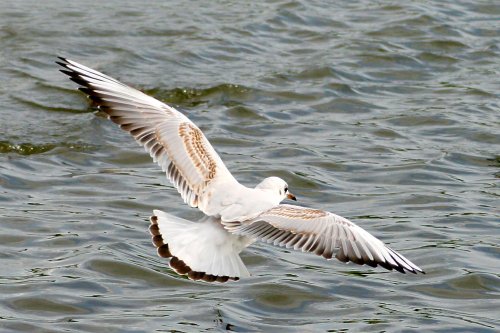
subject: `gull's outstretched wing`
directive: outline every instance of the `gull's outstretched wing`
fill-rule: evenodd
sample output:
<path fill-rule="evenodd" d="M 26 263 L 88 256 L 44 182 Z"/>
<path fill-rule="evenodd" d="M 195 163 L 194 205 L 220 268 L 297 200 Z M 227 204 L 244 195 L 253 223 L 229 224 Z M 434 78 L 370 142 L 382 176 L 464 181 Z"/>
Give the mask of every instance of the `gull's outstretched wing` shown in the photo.
<path fill-rule="evenodd" d="M 379 265 L 389 270 L 395 269 L 403 273 L 407 271 L 414 273 L 420 272 L 425 273 L 420 268 L 357 225 L 342 217 L 329 212 L 292 205 L 282 204 L 264 212 L 252 220 L 241 222 L 223 222 L 227 230 L 235 234 L 249 236 L 274 245 L 314 253 L 329 259 L 334 256 L 339 260 L 345 262 L 351 261 L 358 264 L 365 264 L 375 267 Z"/>
<path fill-rule="evenodd" d="M 217 190 L 212 188 L 215 183 L 238 184 L 200 129 L 185 116 L 173 108 L 155 99 L 108 76 L 73 61 L 63 58 L 58 58 L 63 61 L 57 63 L 63 67 L 61 71 L 69 76 L 71 80 L 81 85 L 80 90 L 87 94 L 110 119 L 132 135 L 138 143 L 142 144 L 153 160 L 159 164 L 166 173 L 167 177 L 173 184 L 181 195 L 184 201 L 193 207 L 198 207 L 205 212 L 209 193 L 216 194 Z M 212 214 L 217 213 L 217 209 L 209 207 Z"/>

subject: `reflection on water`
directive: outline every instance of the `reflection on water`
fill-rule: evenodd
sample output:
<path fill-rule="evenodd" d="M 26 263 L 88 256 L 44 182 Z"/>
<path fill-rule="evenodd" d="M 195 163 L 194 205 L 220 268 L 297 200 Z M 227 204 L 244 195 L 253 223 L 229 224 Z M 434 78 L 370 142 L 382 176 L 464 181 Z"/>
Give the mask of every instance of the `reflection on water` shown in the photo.
<path fill-rule="evenodd" d="M 0 13 L 0 107 L 0 267 L 0 330 L 8 332 L 78 331 L 93 332 L 209 331 L 336 332 L 385 331 L 498 332 L 499 285 L 498 206 L 499 153 L 498 100 L 499 33 L 496 27 L 500 8 L 491 2 L 438 2 L 389 4 L 360 1 L 333 4 L 316 1 L 277 1 L 270 3 L 208 3 L 201 7 L 175 1 L 145 5 L 124 1 L 91 6 L 85 3 L 23 1 L 7 4 Z M 340 263 L 258 244 L 241 254 L 253 277 L 226 285 L 210 285 L 178 277 L 155 252 L 147 230 L 152 209 L 158 208 L 189 219 L 199 219 L 198 211 L 187 208 L 141 147 L 93 110 L 81 93 L 57 71 L 56 55 L 68 56 L 111 75 L 181 109 L 205 132 L 235 176 L 244 184 L 253 185 L 264 177 L 274 175 L 285 178 L 303 205 L 330 210 L 353 220 L 425 269 L 426 276 L 405 275 Z"/>

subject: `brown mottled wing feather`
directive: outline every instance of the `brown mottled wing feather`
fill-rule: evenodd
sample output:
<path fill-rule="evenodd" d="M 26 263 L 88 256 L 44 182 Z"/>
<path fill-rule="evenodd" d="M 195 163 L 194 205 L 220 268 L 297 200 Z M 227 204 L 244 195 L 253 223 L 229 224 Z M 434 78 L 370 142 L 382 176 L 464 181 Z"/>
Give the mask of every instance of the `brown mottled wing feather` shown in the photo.
<path fill-rule="evenodd" d="M 72 80 L 82 86 L 80 90 L 87 94 L 110 119 L 132 135 L 161 167 L 166 173 L 167 177 L 177 189 L 186 203 L 194 207 L 199 207 L 204 195 L 212 184 L 222 180 L 228 183 L 237 182 L 225 166 L 220 158 L 199 128 L 186 117 L 175 109 L 157 100 L 106 75 L 70 60 L 63 58 L 59 58 L 63 61 L 57 63 L 66 68 L 60 71 L 68 75 Z"/>
<path fill-rule="evenodd" d="M 279 205 L 263 213 L 254 219 L 243 222 L 224 222 L 226 229 L 232 233 L 253 237 L 274 245 L 314 253 L 329 259 L 334 256 L 339 260 L 345 262 L 351 261 L 358 264 L 365 264 L 375 267 L 379 265 L 390 270 L 394 269 L 403 273 L 407 271 L 414 273 L 423 272 L 420 268 L 373 236 L 347 219 L 329 212 L 292 205 Z"/>

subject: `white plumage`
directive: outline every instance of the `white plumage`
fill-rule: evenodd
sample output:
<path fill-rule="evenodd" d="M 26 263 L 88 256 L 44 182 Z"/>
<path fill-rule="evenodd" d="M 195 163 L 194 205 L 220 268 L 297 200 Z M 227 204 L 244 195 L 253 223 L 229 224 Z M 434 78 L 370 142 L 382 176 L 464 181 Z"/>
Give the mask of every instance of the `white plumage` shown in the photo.
<path fill-rule="evenodd" d="M 334 256 L 341 261 L 374 266 L 379 265 L 390 270 L 395 269 L 401 272 L 424 273 L 419 267 L 349 220 L 329 212 L 297 206 L 280 204 L 285 198 L 295 199 L 284 180 L 276 177 L 266 178 L 254 188 L 243 186 L 233 177 L 200 129 L 185 116 L 173 108 L 104 74 L 67 59 L 60 58 L 64 73 L 81 86 L 80 90 L 86 93 L 110 119 L 134 137 L 160 166 L 187 204 L 200 209 L 207 217 L 196 223 L 188 221 L 155 209 L 150 228 L 159 256 L 171 258 L 170 265 L 180 274 L 185 274 L 192 279 L 223 282 L 249 276 L 248 271 L 239 256 L 240 252 L 257 239 L 275 245 L 313 253 L 329 259 Z"/>
<path fill-rule="evenodd" d="M 235 235 L 227 232 L 217 218 L 205 216 L 203 219 L 197 222 L 193 222 L 171 215 L 159 210 L 153 210 L 157 226 L 163 242 L 168 245 L 169 251 L 184 262 L 193 272 L 205 273 L 219 277 L 228 277 L 234 279 L 241 277 L 247 277 L 250 275 L 246 267 L 243 263 L 239 255 L 242 250 L 253 242 L 253 239 L 248 237 Z"/>

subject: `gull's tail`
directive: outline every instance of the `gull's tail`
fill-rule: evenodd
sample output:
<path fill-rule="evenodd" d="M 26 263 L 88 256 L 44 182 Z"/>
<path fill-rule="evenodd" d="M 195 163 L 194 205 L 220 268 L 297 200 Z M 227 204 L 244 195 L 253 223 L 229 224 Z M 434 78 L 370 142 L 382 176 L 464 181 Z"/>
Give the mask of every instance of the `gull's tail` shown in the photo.
<path fill-rule="evenodd" d="M 250 238 L 233 235 L 225 230 L 218 219 L 207 217 L 198 222 L 193 222 L 173 216 L 159 210 L 154 210 L 149 230 L 152 235 L 153 244 L 157 247 L 158 255 L 170 259 L 170 265 L 178 274 L 185 275 L 194 280 L 225 282 L 229 280 L 237 280 L 241 277 L 249 277 L 249 272 L 239 256 L 240 252 L 251 243 Z"/>

